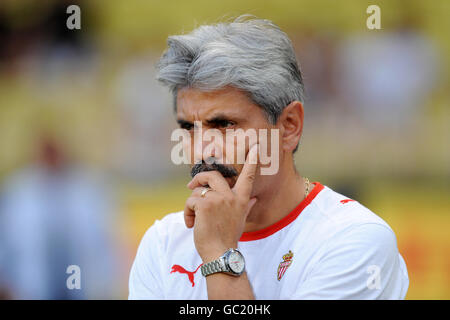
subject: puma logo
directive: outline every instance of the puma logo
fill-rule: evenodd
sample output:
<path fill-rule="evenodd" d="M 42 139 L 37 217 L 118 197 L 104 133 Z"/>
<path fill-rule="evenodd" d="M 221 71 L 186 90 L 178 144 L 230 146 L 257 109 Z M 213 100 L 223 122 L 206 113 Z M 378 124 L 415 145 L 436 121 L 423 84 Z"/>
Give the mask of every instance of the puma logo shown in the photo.
<path fill-rule="evenodd" d="M 195 271 L 187 271 L 186 269 L 179 265 L 173 265 L 170 273 L 178 272 L 182 274 L 187 274 L 188 278 L 192 285 L 193 288 L 195 285 L 194 280 L 194 276 L 195 274 L 202 265 L 203 264 L 200 264 Z"/>
<path fill-rule="evenodd" d="M 349 199 L 345 199 L 340 201 L 342 204 L 345 204 L 352 201 L 357 201 L 355 200 Z"/>

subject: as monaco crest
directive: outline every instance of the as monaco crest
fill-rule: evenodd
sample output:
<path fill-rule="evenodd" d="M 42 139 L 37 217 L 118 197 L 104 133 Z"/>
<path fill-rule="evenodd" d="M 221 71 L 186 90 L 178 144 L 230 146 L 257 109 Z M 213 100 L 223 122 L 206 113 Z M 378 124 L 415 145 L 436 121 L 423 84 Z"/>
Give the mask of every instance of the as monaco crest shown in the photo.
<path fill-rule="evenodd" d="M 277 274 L 277 279 L 280 280 L 283 276 L 288 268 L 292 263 L 293 255 L 294 255 L 289 249 L 289 251 L 287 254 L 283 255 L 283 261 L 279 264 Z"/>

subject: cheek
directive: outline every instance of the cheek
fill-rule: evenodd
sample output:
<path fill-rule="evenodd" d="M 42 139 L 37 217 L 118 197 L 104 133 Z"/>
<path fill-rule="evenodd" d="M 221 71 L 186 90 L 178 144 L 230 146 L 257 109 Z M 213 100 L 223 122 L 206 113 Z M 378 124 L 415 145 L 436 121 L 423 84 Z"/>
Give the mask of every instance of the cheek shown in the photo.
<path fill-rule="evenodd" d="M 274 166 L 278 168 L 281 160 L 280 158 L 283 153 L 281 152 L 283 147 L 281 134 L 279 128 L 272 128 L 267 130 L 259 136 L 259 160 L 261 168 L 270 168 Z"/>
<path fill-rule="evenodd" d="M 254 183 L 253 184 L 252 196 L 253 196 L 266 193 L 267 191 L 272 192 L 274 192 L 274 186 L 278 184 L 277 183 L 276 175 L 262 175 L 260 174 L 260 170 L 257 170 L 257 172 Z"/>
<path fill-rule="evenodd" d="M 237 160 L 237 149 L 238 151 L 237 145 L 234 140 L 235 139 L 228 138 L 224 139 L 223 148 L 222 152 L 225 163 L 225 164 L 232 165 L 236 168 Z"/>
<path fill-rule="evenodd" d="M 223 146 L 223 154 L 227 164 L 242 165 L 244 164 L 250 147 L 257 143 L 258 143 L 258 134 L 256 129 L 251 128 L 245 130 L 239 129 L 235 131 L 231 131 L 226 133 Z"/>
<path fill-rule="evenodd" d="M 183 139 L 183 148 L 184 154 L 187 159 L 187 160 L 191 165 L 194 164 L 194 143 L 193 139 L 189 138 L 185 139 Z"/>

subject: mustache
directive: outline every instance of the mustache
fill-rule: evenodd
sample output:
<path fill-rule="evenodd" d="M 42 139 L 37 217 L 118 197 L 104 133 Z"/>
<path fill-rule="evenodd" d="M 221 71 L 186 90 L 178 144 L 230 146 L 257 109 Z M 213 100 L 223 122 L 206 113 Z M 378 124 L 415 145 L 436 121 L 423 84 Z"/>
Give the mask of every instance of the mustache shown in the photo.
<path fill-rule="evenodd" d="M 193 166 L 191 170 L 191 175 L 192 179 L 196 175 L 201 172 L 208 171 L 218 171 L 225 178 L 238 176 L 238 172 L 232 167 L 228 167 L 222 164 L 217 163 L 213 163 L 211 164 L 205 163 L 202 159 L 202 163 L 198 163 Z"/>

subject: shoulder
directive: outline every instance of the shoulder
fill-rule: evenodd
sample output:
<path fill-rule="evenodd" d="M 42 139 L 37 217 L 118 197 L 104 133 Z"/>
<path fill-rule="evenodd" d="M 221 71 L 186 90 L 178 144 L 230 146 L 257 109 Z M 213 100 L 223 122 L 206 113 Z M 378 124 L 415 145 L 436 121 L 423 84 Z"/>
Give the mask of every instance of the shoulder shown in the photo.
<path fill-rule="evenodd" d="M 326 186 L 323 191 L 315 202 L 317 218 L 319 223 L 316 223 L 314 233 L 317 238 L 318 243 L 315 260 L 324 263 L 328 261 L 335 265 L 337 260 L 341 261 L 338 265 L 343 265 L 350 264 L 348 268 L 355 268 L 359 266 L 366 266 L 371 264 L 382 265 L 389 264 L 393 262 L 397 262 L 399 253 L 395 234 L 391 227 L 380 217 L 357 201 L 344 196 L 334 191 Z"/>
<path fill-rule="evenodd" d="M 345 234 L 353 230 L 358 230 L 359 228 L 370 229 L 376 232 L 390 235 L 394 235 L 391 228 L 382 218 L 360 203 L 356 200 L 352 199 L 340 194 L 325 186 L 324 188 L 312 203 L 315 207 L 316 219 L 320 221 L 317 225 L 317 231 L 329 238 L 338 236 L 340 234 Z"/>
<path fill-rule="evenodd" d="M 177 235 L 184 229 L 188 229 L 184 226 L 183 217 L 183 212 L 177 212 L 166 215 L 164 218 L 155 221 L 153 225 L 146 231 L 140 243 L 130 272 L 129 283 L 129 299 L 164 299 L 164 284 L 161 276 L 166 274 L 165 262 L 169 258 L 166 253 L 167 247 L 171 238 L 171 234 Z"/>
<path fill-rule="evenodd" d="M 184 230 L 187 229 L 185 225 L 184 218 L 184 212 L 182 211 L 177 211 L 179 212 L 170 213 L 166 215 L 161 219 L 157 219 L 154 223 L 149 229 L 149 231 L 152 227 L 158 230 L 158 232 L 162 235 L 166 235 L 172 231 L 180 230 Z"/>
<path fill-rule="evenodd" d="M 381 255 L 390 252 L 393 258 L 398 253 L 397 240 L 394 232 L 390 226 L 380 217 L 369 209 L 357 201 L 340 194 L 327 187 L 325 187 L 311 204 L 314 210 L 311 210 L 309 216 L 314 222 L 313 226 L 314 231 L 312 235 L 315 244 L 314 248 L 317 259 L 331 253 L 338 253 L 343 254 L 342 250 L 346 251 L 350 250 L 354 253 L 358 254 L 362 253 L 376 255 Z"/>
<path fill-rule="evenodd" d="M 325 298 L 340 299 L 344 298 L 357 299 L 373 298 L 396 299 L 401 299 L 405 296 L 409 281 L 405 264 L 398 251 L 396 238 L 394 232 L 386 222 L 370 210 L 359 203 L 325 187 L 312 204 L 315 208 L 307 214 L 314 222 L 312 236 L 309 242 L 314 244 L 314 253 L 310 260 L 305 282 L 295 296 L 299 298 L 311 298 L 320 299 Z"/>
<path fill-rule="evenodd" d="M 165 216 L 161 219 L 158 219 L 148 228 L 141 241 L 141 246 L 148 247 L 153 247 L 157 244 L 162 248 L 166 247 L 173 239 L 181 236 L 184 234 L 191 232 L 191 230 L 186 227 L 184 220 L 184 214 L 182 210 L 178 212 L 170 213 Z"/>
<path fill-rule="evenodd" d="M 138 247 L 131 274 L 136 278 L 136 274 L 142 274 L 141 277 L 143 278 L 152 273 L 152 268 L 158 270 L 159 266 L 168 258 L 166 254 L 172 238 L 188 230 L 184 224 L 183 212 L 176 212 L 167 215 L 161 219 L 154 222 L 147 230 L 142 238 Z"/>

